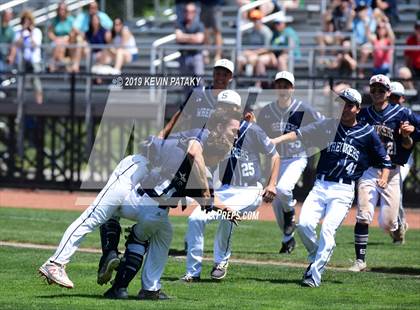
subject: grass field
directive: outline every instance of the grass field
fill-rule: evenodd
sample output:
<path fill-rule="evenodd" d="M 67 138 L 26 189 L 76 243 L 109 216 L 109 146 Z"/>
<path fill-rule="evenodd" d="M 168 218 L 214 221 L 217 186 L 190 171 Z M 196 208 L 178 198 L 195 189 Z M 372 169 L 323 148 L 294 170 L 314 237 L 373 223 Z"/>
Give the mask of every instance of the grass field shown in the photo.
<path fill-rule="evenodd" d="M 150 302 L 138 301 L 134 298 L 140 288 L 140 281 L 137 277 L 130 287 L 129 292 L 133 299 L 128 301 L 111 301 L 101 298 L 107 288 L 96 285 L 96 273 L 99 254 L 77 253 L 66 270 L 76 286 L 72 291 L 56 286 L 49 286 L 37 277 L 37 268 L 52 254 L 52 250 L 28 249 L 0 246 L 0 259 L 2 263 L 0 270 L 0 309 L 147 309 L 156 308 L 179 309 L 218 308 L 254 309 L 420 309 L 420 231 L 409 230 L 406 246 L 391 245 L 390 238 L 377 229 L 371 229 L 368 257 L 370 272 L 355 274 L 333 268 L 326 271 L 321 287 L 313 289 L 300 287 L 300 281 L 304 267 L 278 266 L 278 262 L 305 264 L 305 251 L 300 241 L 293 255 L 283 256 L 277 254 L 280 241 L 278 229 L 275 223 L 254 221 L 241 223 L 234 235 L 233 244 L 233 258 L 241 259 L 242 263 L 231 263 L 227 278 L 221 283 L 211 282 L 209 275 L 213 263 L 205 261 L 201 283 L 185 284 L 177 280 L 185 271 L 185 260 L 175 257 L 170 257 L 162 282 L 164 291 L 173 298 L 163 302 Z M 66 227 L 78 216 L 80 212 L 0 208 L 0 240 L 51 245 L 57 245 Z M 330 267 L 348 267 L 353 256 L 352 227 L 342 227 L 337 234 L 337 247 L 330 263 Z M 186 218 L 173 217 L 174 237 L 172 253 L 183 249 L 183 238 L 186 228 Z M 212 240 L 217 224 L 209 224 L 207 231 L 206 256 L 211 258 Z M 99 248 L 99 233 L 95 232 L 86 238 L 82 246 Z M 256 264 L 256 260 L 266 264 Z"/>

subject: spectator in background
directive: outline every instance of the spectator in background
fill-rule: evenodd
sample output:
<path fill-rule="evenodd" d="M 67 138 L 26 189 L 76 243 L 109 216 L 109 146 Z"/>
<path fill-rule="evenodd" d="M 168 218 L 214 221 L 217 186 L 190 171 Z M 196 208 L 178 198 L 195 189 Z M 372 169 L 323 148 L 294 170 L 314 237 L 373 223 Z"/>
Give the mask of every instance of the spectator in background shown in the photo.
<path fill-rule="evenodd" d="M 175 11 L 177 18 L 177 23 L 182 23 L 184 18 L 184 13 L 185 7 L 187 4 L 192 2 L 193 3 L 196 5 L 196 17 L 198 21 L 200 18 L 201 9 L 199 5 L 199 1 L 185 0 L 175 0 Z"/>
<path fill-rule="evenodd" d="M 0 44 L 8 44 L 11 46 L 0 46 L 0 71 L 9 71 L 11 66 L 14 62 L 15 55 L 12 52 L 11 45 L 14 41 L 15 33 L 12 27 L 9 23 L 13 17 L 13 13 L 11 9 L 7 9 L 2 12 L 0 27 Z"/>
<path fill-rule="evenodd" d="M 418 93 L 414 85 L 413 81 L 413 77 L 411 72 L 409 68 L 407 67 L 401 67 L 398 71 L 398 79 L 402 81 L 401 82 L 403 85 L 406 91 L 406 95 L 409 96 L 413 97 L 418 95 Z"/>
<path fill-rule="evenodd" d="M 181 44 L 196 45 L 198 46 L 203 44 L 204 40 L 204 25 L 196 18 L 197 14 L 197 9 L 195 3 L 188 3 L 184 9 L 184 18 L 181 23 L 177 23 L 175 32 L 176 36 L 176 43 Z M 181 50 L 181 56 L 179 60 L 181 73 L 187 75 L 193 74 L 194 75 L 204 75 L 204 66 L 203 55 L 201 49 L 193 50 Z"/>
<path fill-rule="evenodd" d="M 407 48 L 404 54 L 407 67 L 411 70 L 416 77 L 420 77 L 420 49 L 414 50 L 415 49 L 409 50 L 411 49 Z M 417 21 L 414 28 L 415 28 L 415 32 L 408 37 L 406 41 L 406 45 L 415 46 L 419 49 L 420 43 L 420 20 L 417 20 Z"/>
<path fill-rule="evenodd" d="M 397 0 L 375 0 L 373 1 L 372 2 L 372 8 L 381 10 L 388 18 L 392 26 L 393 25 L 394 26 L 399 20 L 397 4 Z"/>
<path fill-rule="evenodd" d="M 98 4 L 95 0 L 87 5 L 87 11 L 88 12 L 84 11 L 77 15 L 75 19 L 73 24 L 73 28 L 81 34 L 86 33 L 89 29 L 90 22 L 91 16 L 95 15 L 99 17 L 100 25 L 107 30 L 111 30 L 113 25 L 111 18 L 104 12 L 98 10 Z"/>
<path fill-rule="evenodd" d="M 323 16 L 323 31 L 326 32 L 336 33 L 333 35 L 322 34 L 317 37 L 318 46 L 319 44 L 321 48 L 327 45 L 338 45 L 345 38 L 338 33 L 342 32 L 350 32 L 352 29 L 353 16 L 354 14 L 351 0 L 334 0 Z M 320 49 L 322 55 L 326 52 L 322 49 Z"/>
<path fill-rule="evenodd" d="M 215 52 L 214 61 L 221 59 L 222 55 L 222 49 L 221 49 L 223 41 L 222 36 L 222 6 L 223 0 L 201 0 L 201 20 L 205 26 L 204 41 L 205 45 L 211 45 L 211 33 L 215 34 L 214 35 L 214 43 L 217 48 Z M 207 52 L 207 55 L 203 55 L 208 58 L 208 50 L 203 52 Z"/>
<path fill-rule="evenodd" d="M 87 42 L 91 45 L 103 45 L 111 43 L 111 32 L 107 30 L 100 24 L 100 20 L 98 15 L 93 15 L 90 17 L 90 21 L 89 30 L 85 34 L 85 38 Z M 92 55 L 92 60 L 96 63 L 102 64 L 106 62 L 106 49 L 103 47 L 94 47 L 91 49 Z M 98 71 L 94 64 L 92 68 L 92 72 L 101 74 L 102 72 Z"/>
<path fill-rule="evenodd" d="M 364 78 L 363 65 L 367 63 L 368 58 L 372 52 L 372 47 L 369 41 L 371 34 L 375 33 L 377 24 L 375 19 L 372 14 L 369 13 L 368 7 L 364 1 L 360 1 L 358 5 L 355 10 L 357 15 L 353 21 L 353 31 L 355 35 L 355 39 L 357 44 L 360 48 L 360 65 L 358 74 L 360 78 Z"/>
<path fill-rule="evenodd" d="M 274 21 L 274 28 L 271 43 L 271 47 L 281 47 L 285 50 L 278 50 L 270 51 L 259 56 L 256 63 L 256 76 L 266 76 L 266 67 L 275 68 L 279 71 L 287 71 L 288 69 L 289 53 L 292 52 L 288 50 L 289 47 L 293 47 L 293 55 L 295 59 L 299 59 L 301 57 L 299 36 L 291 26 L 286 26 L 286 17 L 284 14 L 280 14 Z"/>
<path fill-rule="evenodd" d="M 269 48 L 272 37 L 272 32 L 267 26 L 263 24 L 261 20 L 263 16 L 260 10 L 255 9 L 249 12 L 249 19 L 254 23 L 253 28 L 248 30 L 243 33 L 242 41 L 242 45 L 258 46 L 261 48 L 243 50 L 241 54 L 238 57 L 238 71 L 241 73 L 246 65 L 246 74 L 250 76 L 253 74 L 253 71 L 259 57 L 262 55 L 267 53 Z"/>
<path fill-rule="evenodd" d="M 135 38 L 127 26 L 125 26 L 121 18 L 116 18 L 114 21 L 112 30 L 111 34 L 112 44 L 116 46 L 106 50 L 105 63 L 107 64 L 113 61 L 114 63 L 114 70 L 113 74 L 120 74 L 122 68 L 125 64 L 129 63 L 138 59 L 138 50 L 136 46 Z"/>
<path fill-rule="evenodd" d="M 48 35 L 49 39 L 53 42 L 54 46 L 52 58 L 49 64 L 49 71 L 53 73 L 56 69 L 56 62 L 64 62 L 66 57 L 66 45 L 70 44 L 70 39 L 72 30 L 72 26 L 74 21 L 74 17 L 70 15 L 68 11 L 67 6 L 63 1 L 57 6 L 57 16 L 53 19 L 51 24 L 48 28 Z"/>
<path fill-rule="evenodd" d="M 41 55 L 42 33 L 40 29 L 35 27 L 34 18 L 30 11 L 22 11 L 20 23 L 22 29 L 15 33 L 14 45 L 14 49 L 17 53 L 19 68 L 21 70 L 32 73 L 38 73 L 42 71 L 42 60 Z M 32 78 L 33 86 L 35 93 L 35 99 L 37 104 L 43 104 L 43 96 L 41 80 L 37 75 Z"/>
<path fill-rule="evenodd" d="M 337 52 L 335 58 L 329 61 L 324 59 L 322 63 L 326 65 L 330 72 L 329 76 L 342 77 L 351 77 L 355 71 L 357 66 L 357 62 L 354 58 L 351 51 L 351 43 L 349 40 L 345 40 L 339 43 L 343 49 Z"/>
<path fill-rule="evenodd" d="M 379 22 L 376 29 L 375 35 L 371 35 L 370 40 L 373 47 L 373 60 L 374 64 L 373 75 L 382 74 L 386 75 L 389 73 L 392 63 L 393 49 L 389 48 L 394 45 L 395 40 L 395 36 L 390 23 L 388 22 Z"/>

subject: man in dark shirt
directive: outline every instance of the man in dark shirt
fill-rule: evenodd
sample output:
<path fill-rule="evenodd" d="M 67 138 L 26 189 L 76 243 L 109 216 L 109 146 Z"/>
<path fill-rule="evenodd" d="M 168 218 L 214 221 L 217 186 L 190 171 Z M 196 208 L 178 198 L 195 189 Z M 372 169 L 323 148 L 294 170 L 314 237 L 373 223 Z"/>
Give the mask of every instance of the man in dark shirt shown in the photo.
<path fill-rule="evenodd" d="M 188 3 L 184 9 L 184 17 L 183 22 L 177 23 L 175 33 L 176 37 L 176 41 L 178 44 L 193 45 L 202 45 L 204 41 L 204 25 L 196 18 L 197 12 L 197 6 L 193 3 Z M 193 50 L 189 49 L 181 50 L 181 56 L 179 60 L 181 74 L 188 75 L 192 74 L 195 75 L 204 75 L 204 64 L 201 49 Z"/>

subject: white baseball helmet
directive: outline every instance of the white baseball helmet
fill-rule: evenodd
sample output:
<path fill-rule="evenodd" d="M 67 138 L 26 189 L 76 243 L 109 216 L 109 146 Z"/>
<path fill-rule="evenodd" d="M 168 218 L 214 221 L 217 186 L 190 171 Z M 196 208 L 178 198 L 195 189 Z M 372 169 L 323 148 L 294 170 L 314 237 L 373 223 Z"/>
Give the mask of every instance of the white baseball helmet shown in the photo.
<path fill-rule="evenodd" d="M 281 71 L 277 73 L 275 77 L 275 81 L 276 81 L 280 79 L 284 79 L 288 81 L 294 86 L 295 86 L 295 80 L 294 76 L 291 72 L 285 71 Z"/>
<path fill-rule="evenodd" d="M 240 95 L 236 92 L 232 90 L 225 90 L 221 92 L 220 92 L 217 98 L 217 102 L 220 103 L 228 104 L 233 105 L 240 107 L 241 107 L 241 99 Z"/>
<path fill-rule="evenodd" d="M 391 94 L 397 95 L 400 96 L 404 96 L 405 94 L 405 89 L 403 85 L 399 82 L 391 82 L 390 87 Z"/>
<path fill-rule="evenodd" d="M 389 91 L 390 88 L 390 84 L 391 84 L 390 80 L 387 76 L 380 74 L 379 74 L 371 77 L 369 84 L 370 85 L 377 83 L 384 85 Z"/>
<path fill-rule="evenodd" d="M 343 99 L 351 102 L 359 107 L 361 107 L 360 106 L 362 102 L 362 97 L 360 93 L 355 89 L 351 88 L 346 88 L 348 89 L 345 89 L 339 93 L 339 97 Z"/>
<path fill-rule="evenodd" d="M 234 71 L 234 66 L 233 62 L 227 59 L 220 59 L 215 62 L 214 68 L 219 67 L 225 68 L 231 72 L 233 73 Z"/>

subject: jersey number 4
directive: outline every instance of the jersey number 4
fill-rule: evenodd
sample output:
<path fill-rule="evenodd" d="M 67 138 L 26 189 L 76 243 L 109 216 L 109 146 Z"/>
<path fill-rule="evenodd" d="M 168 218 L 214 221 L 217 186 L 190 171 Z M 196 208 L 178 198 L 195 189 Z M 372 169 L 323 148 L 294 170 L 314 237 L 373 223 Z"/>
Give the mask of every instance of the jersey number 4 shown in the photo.
<path fill-rule="evenodd" d="M 352 162 L 346 167 L 347 175 L 349 176 L 353 175 L 356 169 L 357 166 L 358 165 Z"/>
<path fill-rule="evenodd" d="M 255 170 L 253 164 L 254 163 L 242 163 L 241 166 L 242 175 L 245 177 L 253 176 L 255 174 Z"/>

